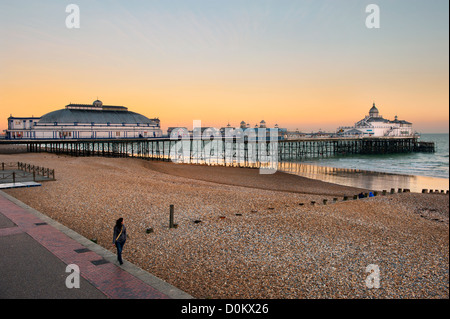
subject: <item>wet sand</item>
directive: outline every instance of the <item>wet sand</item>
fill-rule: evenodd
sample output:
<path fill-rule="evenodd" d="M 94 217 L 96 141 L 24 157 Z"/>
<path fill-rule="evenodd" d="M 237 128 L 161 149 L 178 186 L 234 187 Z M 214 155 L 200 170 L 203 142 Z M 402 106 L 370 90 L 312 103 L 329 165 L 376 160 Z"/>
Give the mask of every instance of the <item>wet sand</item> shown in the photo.
<path fill-rule="evenodd" d="M 362 188 L 344 186 L 318 180 L 295 175 L 279 171 L 270 175 L 260 174 L 259 169 L 241 168 L 217 166 L 178 164 L 163 162 L 144 162 L 144 166 L 151 170 L 170 175 L 211 182 L 228 185 L 248 187 L 257 189 L 272 190 L 304 194 L 309 194 L 335 196 L 349 196 L 370 190 Z"/>
<path fill-rule="evenodd" d="M 117 218 L 124 217 L 130 236 L 124 251 L 124 258 L 198 298 L 449 298 L 448 269 L 449 256 L 448 195 L 405 193 L 344 202 L 340 196 L 356 193 L 361 189 L 341 186 L 287 174 L 259 175 L 258 170 L 234 168 L 176 165 L 171 163 L 149 162 L 135 159 L 89 158 L 66 157 L 47 154 L 25 154 L 21 155 L 0 155 L 0 161 L 12 162 L 19 161 L 56 169 L 56 182 L 45 182 L 41 188 L 7 190 L 8 193 L 90 239 L 96 238 L 99 244 L 112 251 L 112 228 Z M 372 264 L 379 265 L 381 288 L 369 289 L 366 285 L 366 267 Z M 175 205 L 175 218 L 178 228 L 168 229 L 170 204 Z M 339 196 L 339 203 L 331 204 L 333 198 Z M 147 234 L 145 230 L 151 226 L 155 232 Z M 329 204 L 323 205 L 322 200 L 327 199 Z"/>
<path fill-rule="evenodd" d="M 412 192 L 421 193 L 423 189 L 445 191 L 449 190 L 449 179 L 423 176 L 394 174 L 370 171 L 351 169 L 347 169 L 327 167 L 296 163 L 280 163 L 279 170 L 300 176 L 351 187 L 363 188 L 375 191 L 389 190 L 393 188 L 397 190 L 399 188 L 404 189 L 408 189 Z"/>
<path fill-rule="evenodd" d="M 9 144 L 11 145 L 5 144 L 0 144 L 0 154 L 15 154 L 26 153 L 27 151 L 27 147 L 26 145 L 18 144 Z"/>

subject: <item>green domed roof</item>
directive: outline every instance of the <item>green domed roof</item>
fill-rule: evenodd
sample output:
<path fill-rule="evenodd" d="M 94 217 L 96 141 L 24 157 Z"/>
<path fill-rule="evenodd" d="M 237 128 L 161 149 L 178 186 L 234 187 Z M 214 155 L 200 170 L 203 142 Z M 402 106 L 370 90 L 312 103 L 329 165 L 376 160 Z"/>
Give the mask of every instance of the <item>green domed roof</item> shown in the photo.
<path fill-rule="evenodd" d="M 38 123 L 41 124 L 51 123 L 70 124 L 76 123 L 79 124 L 111 124 L 148 125 L 146 124 L 153 125 L 158 123 L 140 114 L 128 111 L 128 109 L 124 107 L 112 106 L 105 106 L 99 101 L 93 105 L 70 104 L 63 109 L 52 112 L 42 116 Z"/>

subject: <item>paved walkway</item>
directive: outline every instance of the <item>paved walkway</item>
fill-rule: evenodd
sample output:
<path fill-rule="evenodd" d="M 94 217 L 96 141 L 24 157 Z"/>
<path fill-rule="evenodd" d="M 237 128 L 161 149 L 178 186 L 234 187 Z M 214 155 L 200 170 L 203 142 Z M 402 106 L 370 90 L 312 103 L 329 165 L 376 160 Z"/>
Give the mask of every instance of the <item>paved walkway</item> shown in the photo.
<path fill-rule="evenodd" d="M 122 266 L 118 266 L 116 255 L 103 248 L 3 192 L 0 190 L 0 299 L 100 299 L 104 298 L 115 299 L 191 299 L 191 296 L 126 261 Z M 68 276 L 73 275 L 73 271 L 66 272 L 67 265 L 76 264 L 80 270 L 80 288 L 67 289 L 66 282 Z"/>

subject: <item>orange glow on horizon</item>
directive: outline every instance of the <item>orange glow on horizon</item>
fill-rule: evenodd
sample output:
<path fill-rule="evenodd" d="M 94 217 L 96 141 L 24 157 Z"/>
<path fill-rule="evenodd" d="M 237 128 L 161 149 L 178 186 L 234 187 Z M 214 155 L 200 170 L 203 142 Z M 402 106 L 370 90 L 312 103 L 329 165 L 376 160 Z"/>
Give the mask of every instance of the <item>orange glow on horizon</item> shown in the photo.
<path fill-rule="evenodd" d="M 171 126 L 185 126 L 191 129 L 193 120 L 201 120 L 203 126 L 222 127 L 229 123 L 237 127 L 242 120 L 248 123 L 253 127 L 264 119 L 270 128 L 277 124 L 281 127 L 308 132 L 315 130 L 333 131 L 340 126 L 352 125 L 366 115 L 372 105 L 372 100 L 361 95 L 350 98 L 343 96 L 336 97 L 332 94 L 328 97 L 314 98 L 293 92 L 261 91 L 246 92 L 235 89 L 234 93 L 218 90 L 190 90 L 174 89 L 152 90 L 147 94 L 140 92 L 125 93 L 112 90 L 103 91 L 98 96 L 105 104 L 126 106 L 131 111 L 140 113 L 150 118 L 159 117 L 163 130 Z M 0 99 L 0 128 L 3 132 L 7 127 L 7 119 L 11 114 L 18 117 L 39 116 L 65 107 L 69 103 L 91 104 L 97 97 L 96 93 L 72 95 L 75 90 L 65 88 L 53 89 L 48 93 L 48 89 L 41 87 L 33 87 L 25 96 L 20 88 L 5 89 Z M 448 132 L 448 109 L 435 112 L 429 112 L 434 108 L 425 100 L 405 101 L 394 95 L 383 97 L 383 101 L 376 101 L 382 115 L 389 120 L 397 116 L 413 123 L 416 130 L 430 132 Z M 446 103 L 438 100 L 434 103 Z"/>
<path fill-rule="evenodd" d="M 230 2 L 222 1 L 194 10 L 189 1 L 153 1 L 138 3 L 125 2 L 118 6 L 108 6 L 101 2 L 84 3 L 82 25 L 79 30 L 68 30 L 64 25 L 65 11 L 51 2 L 44 6 L 29 1 L 30 8 L 14 2 L 0 4 L 6 13 L 1 21 L 0 40 L 5 44 L 0 53 L 0 131 L 6 130 L 9 114 L 17 117 L 40 116 L 65 107 L 69 103 L 90 104 L 98 97 L 105 104 L 125 106 L 150 118 L 159 117 L 163 129 L 172 126 L 192 126 L 192 120 L 201 120 L 204 126 L 238 126 L 242 119 L 254 126 L 262 120 L 273 126 L 309 132 L 319 130 L 334 131 L 340 126 L 350 126 L 366 116 L 374 101 L 385 118 L 393 120 L 395 116 L 413 123 L 418 132 L 448 132 L 449 119 L 448 34 L 448 11 L 446 2 L 425 2 L 410 7 L 403 1 L 387 1 L 382 11 L 389 12 L 381 30 L 367 30 L 363 8 L 357 2 L 341 3 L 334 1 L 284 1 L 298 10 L 292 10 L 276 1 L 269 1 L 271 9 L 263 12 L 257 1 Z M 416 18 L 424 10 L 428 11 L 419 22 Z"/>

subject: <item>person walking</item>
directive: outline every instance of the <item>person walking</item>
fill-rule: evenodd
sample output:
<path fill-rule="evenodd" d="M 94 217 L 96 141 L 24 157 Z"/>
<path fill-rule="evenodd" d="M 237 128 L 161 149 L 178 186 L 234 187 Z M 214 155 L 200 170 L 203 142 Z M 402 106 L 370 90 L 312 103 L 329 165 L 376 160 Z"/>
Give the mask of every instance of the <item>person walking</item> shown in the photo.
<path fill-rule="evenodd" d="M 117 249 L 118 260 L 121 266 L 123 264 L 122 255 L 123 248 L 127 239 L 126 228 L 124 224 L 124 218 L 120 218 L 116 221 L 116 225 L 114 227 L 113 240 L 113 244 Z"/>

